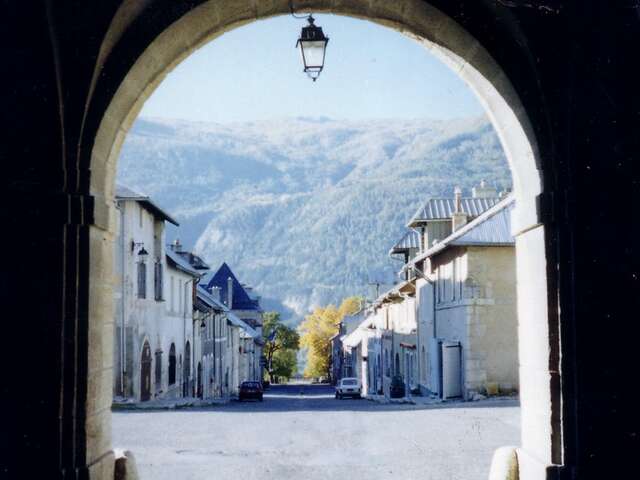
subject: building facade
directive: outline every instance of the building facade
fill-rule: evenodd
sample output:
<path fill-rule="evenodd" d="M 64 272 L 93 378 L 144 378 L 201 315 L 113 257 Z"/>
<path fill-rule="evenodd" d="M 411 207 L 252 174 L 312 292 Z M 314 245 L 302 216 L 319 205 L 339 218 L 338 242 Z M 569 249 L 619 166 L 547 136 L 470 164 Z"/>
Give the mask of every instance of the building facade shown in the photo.
<path fill-rule="evenodd" d="M 263 380 L 263 365 L 262 356 L 263 348 L 262 333 L 263 311 L 260 305 L 260 297 L 254 293 L 252 288 L 239 282 L 236 276 L 227 264 L 223 263 L 216 272 L 208 272 L 204 277 L 202 282 L 206 290 L 215 293 L 231 315 L 230 318 L 239 319 L 236 323 L 242 329 L 238 334 L 238 351 L 240 355 L 238 362 L 238 380 Z"/>
<path fill-rule="evenodd" d="M 420 363 L 420 384 L 423 389 L 445 398 L 456 397 L 470 398 L 476 393 L 491 394 L 516 392 L 519 387 L 518 374 L 517 327 L 515 265 L 515 243 L 510 231 L 510 221 L 514 200 L 508 196 L 472 221 L 462 226 L 407 264 L 419 275 L 416 281 L 417 286 Z"/>
<path fill-rule="evenodd" d="M 120 213 L 115 271 L 116 285 L 114 296 L 116 319 L 114 350 L 114 360 L 117 366 L 113 389 L 115 397 L 144 401 L 159 397 L 180 397 L 192 382 L 192 370 L 189 366 L 191 353 L 193 293 L 199 274 L 186 263 L 177 263 L 171 252 L 165 248 L 164 221 L 179 225 L 147 197 L 120 186 L 115 200 Z"/>

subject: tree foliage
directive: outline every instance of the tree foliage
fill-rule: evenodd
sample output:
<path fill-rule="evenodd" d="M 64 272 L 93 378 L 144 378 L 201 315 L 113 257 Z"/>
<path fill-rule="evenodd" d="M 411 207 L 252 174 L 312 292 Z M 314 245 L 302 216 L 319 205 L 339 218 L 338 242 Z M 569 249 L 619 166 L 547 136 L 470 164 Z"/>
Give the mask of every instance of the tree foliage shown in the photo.
<path fill-rule="evenodd" d="M 292 349 L 283 349 L 275 352 L 273 356 L 271 376 L 273 380 L 279 381 L 282 379 L 288 380 L 296 373 L 297 367 L 297 351 Z"/>
<path fill-rule="evenodd" d="M 266 312 L 263 316 L 263 322 L 264 352 L 267 362 L 268 371 L 271 382 L 274 382 L 276 376 L 280 377 L 289 378 L 295 373 L 297 366 L 296 354 L 299 348 L 300 337 L 297 331 L 293 328 L 289 327 L 282 323 L 279 312 Z"/>
<path fill-rule="evenodd" d="M 301 335 L 300 340 L 301 345 L 307 348 L 307 361 L 304 373 L 305 377 L 329 377 L 331 366 L 331 339 L 339 330 L 339 324 L 345 316 L 355 314 L 361 309 L 362 297 L 349 297 L 344 299 L 339 307 L 332 305 L 316 308 L 311 314 L 307 315 L 299 327 Z"/>

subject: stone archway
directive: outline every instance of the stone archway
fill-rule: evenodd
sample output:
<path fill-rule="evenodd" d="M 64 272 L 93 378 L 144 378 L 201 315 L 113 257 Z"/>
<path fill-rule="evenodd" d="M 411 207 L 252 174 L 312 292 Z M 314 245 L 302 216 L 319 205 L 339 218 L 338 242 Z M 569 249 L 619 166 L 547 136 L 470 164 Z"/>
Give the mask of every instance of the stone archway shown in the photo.
<path fill-rule="evenodd" d="M 549 256 L 541 209 L 544 205 L 543 180 L 537 142 L 528 113 L 503 69 L 477 40 L 458 23 L 441 11 L 420 0 L 400 0 L 396 2 L 357 0 L 346 2 L 335 0 L 297 1 L 298 9 L 311 8 L 315 11 L 348 15 L 376 22 L 412 37 L 454 70 L 475 91 L 493 123 L 503 145 L 512 173 L 517 204 L 512 223 L 517 245 L 519 338 L 528 340 L 520 343 L 520 373 L 522 416 L 522 447 L 519 452 L 521 478 L 545 478 L 547 471 L 562 462 L 562 445 L 559 341 L 555 316 L 549 316 L 558 300 L 547 294 L 549 282 L 547 264 Z M 144 6 L 125 2 L 116 14 L 102 46 L 93 85 L 97 97 L 108 98 L 103 104 L 96 102 L 91 116 L 98 119 L 95 132 L 88 128 L 84 134 L 92 137 L 86 142 L 92 145 L 90 162 L 91 176 L 90 191 L 95 200 L 95 225 L 91 226 L 90 281 L 93 287 L 90 293 L 89 330 L 103 332 L 112 308 L 98 297 L 109 288 L 109 281 L 100 273 L 111 260 L 114 229 L 114 210 L 112 204 L 116 164 L 122 142 L 145 101 L 171 69 L 200 46 L 228 30 L 253 20 L 289 13 L 289 0 L 243 0 L 224 2 L 212 0 L 181 8 L 161 10 L 149 17 L 158 34 L 149 34 L 149 41 L 129 65 L 112 60 L 120 51 L 116 46 L 137 15 L 142 15 Z M 113 93 L 101 93 L 100 72 L 104 75 L 103 68 L 111 68 L 122 78 L 112 86 Z M 90 440 L 105 445 L 109 443 L 105 417 L 95 420 L 97 434 Z M 92 449 L 101 455 L 87 458 L 88 465 L 100 461 L 103 451 Z M 89 333 L 89 351 L 96 348 L 95 339 L 100 337 Z"/>

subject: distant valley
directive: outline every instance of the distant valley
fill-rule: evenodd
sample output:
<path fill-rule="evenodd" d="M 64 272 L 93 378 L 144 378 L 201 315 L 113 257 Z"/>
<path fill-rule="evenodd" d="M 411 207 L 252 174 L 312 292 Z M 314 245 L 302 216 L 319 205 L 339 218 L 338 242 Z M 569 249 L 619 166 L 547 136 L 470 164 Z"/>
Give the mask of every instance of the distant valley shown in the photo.
<path fill-rule="evenodd" d="M 214 269 L 224 261 L 262 296 L 265 309 L 278 309 L 294 324 L 313 306 L 338 302 L 345 296 L 356 294 L 372 296 L 371 282 L 392 283 L 399 263 L 386 254 L 405 229 L 406 222 L 425 199 L 432 196 L 450 196 L 455 185 L 461 186 L 466 193 L 483 178 L 501 189 L 512 185 L 504 154 L 492 126 L 483 118 L 442 121 L 429 120 L 341 121 L 324 118 L 299 118 L 239 124 L 214 124 L 140 118 L 133 126 L 124 144 L 118 170 L 119 182 L 149 195 L 182 223 L 178 230 L 168 229 L 167 240 L 177 237 L 204 257 Z"/>

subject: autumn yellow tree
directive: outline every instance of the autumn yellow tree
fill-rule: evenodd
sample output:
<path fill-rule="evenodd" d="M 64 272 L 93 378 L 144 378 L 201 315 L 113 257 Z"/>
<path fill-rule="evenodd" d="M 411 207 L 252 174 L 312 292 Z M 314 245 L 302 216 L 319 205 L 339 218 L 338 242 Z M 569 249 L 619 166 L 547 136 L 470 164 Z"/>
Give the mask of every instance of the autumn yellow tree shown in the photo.
<path fill-rule="evenodd" d="M 361 297 L 349 297 L 344 299 L 339 307 L 332 305 L 316 308 L 311 314 L 307 315 L 299 327 L 301 345 L 307 348 L 307 361 L 304 373 L 305 377 L 313 377 L 330 376 L 331 362 L 331 345 L 330 340 L 338 331 L 339 325 L 344 316 L 356 313 L 361 309 L 362 301 Z"/>

